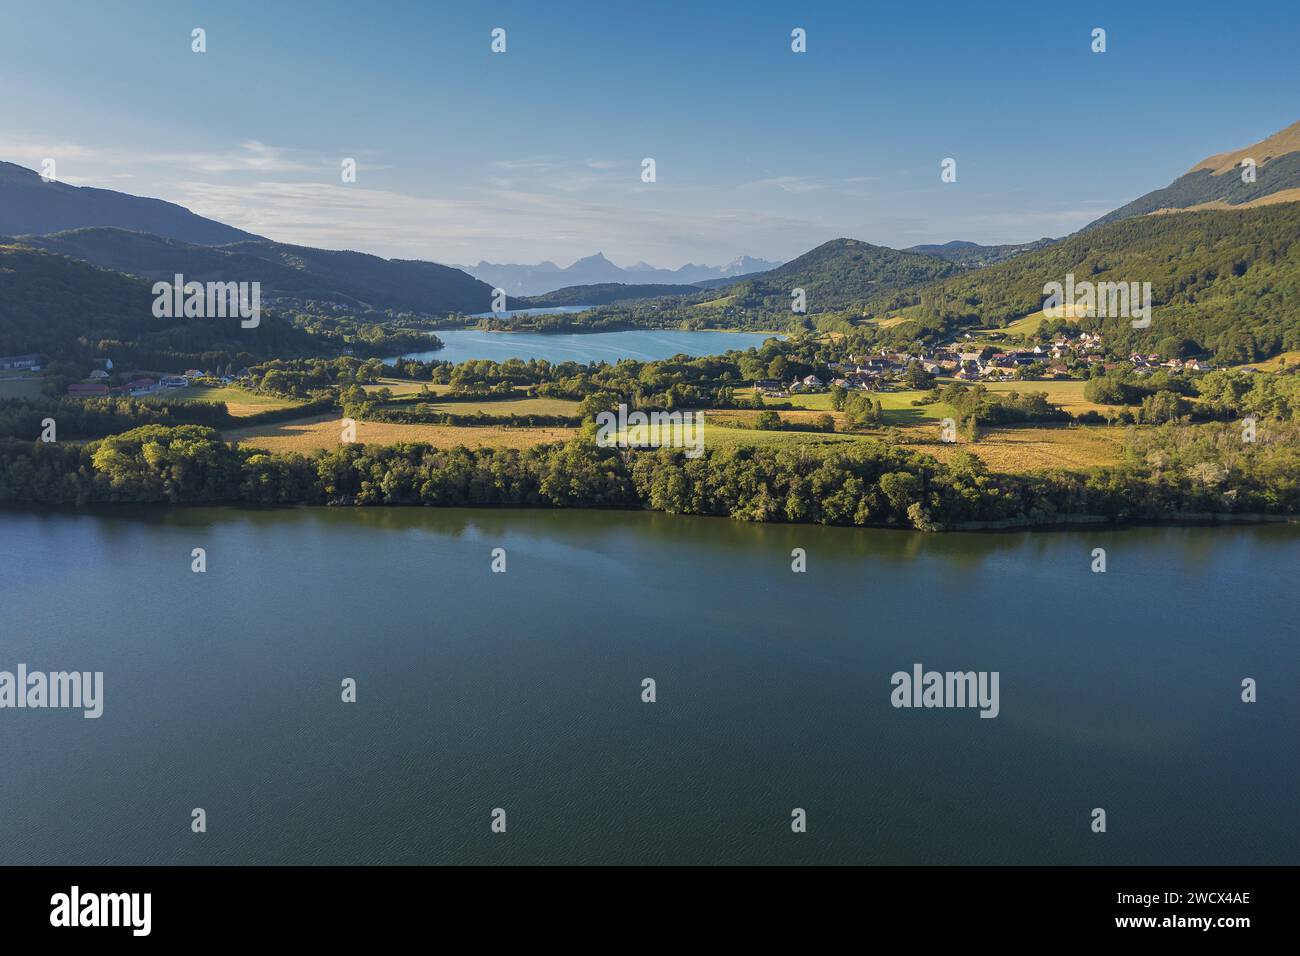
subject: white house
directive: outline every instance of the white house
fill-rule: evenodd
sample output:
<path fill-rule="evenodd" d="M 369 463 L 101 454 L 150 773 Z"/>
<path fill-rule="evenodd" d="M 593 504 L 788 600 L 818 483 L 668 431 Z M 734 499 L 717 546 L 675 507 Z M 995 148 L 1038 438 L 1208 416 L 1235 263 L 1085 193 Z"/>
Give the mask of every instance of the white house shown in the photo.
<path fill-rule="evenodd" d="M 21 370 L 40 371 L 40 357 L 37 353 L 13 356 L 0 356 L 0 370 Z"/>

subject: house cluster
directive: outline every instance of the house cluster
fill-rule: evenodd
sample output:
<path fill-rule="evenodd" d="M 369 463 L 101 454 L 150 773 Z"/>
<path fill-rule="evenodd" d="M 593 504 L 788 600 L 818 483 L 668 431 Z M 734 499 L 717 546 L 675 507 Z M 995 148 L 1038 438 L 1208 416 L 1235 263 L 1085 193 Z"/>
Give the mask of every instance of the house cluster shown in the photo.
<path fill-rule="evenodd" d="M 838 363 L 831 363 L 827 365 L 836 376 L 831 383 L 851 390 L 881 390 L 889 380 L 904 372 L 914 357 L 903 353 L 883 351 L 875 355 L 850 356 L 848 362 Z"/>
<path fill-rule="evenodd" d="M 883 351 L 874 355 L 850 356 L 847 361 L 826 363 L 832 375 L 829 383 L 814 375 L 797 378 L 788 383 L 773 379 L 758 380 L 755 384 L 757 392 L 765 397 L 786 397 L 793 395 L 827 391 L 832 385 L 852 390 L 874 391 L 883 389 L 897 376 L 902 374 L 917 357 L 905 353 Z M 955 352 L 952 357 L 950 373 L 956 369 Z"/>
<path fill-rule="evenodd" d="M 100 369 L 91 372 L 87 381 L 68 385 L 68 395 L 75 397 L 95 397 L 115 395 L 137 397 L 164 393 L 169 390 L 183 388 L 202 380 L 217 382 L 227 385 L 252 375 L 246 367 L 237 375 L 218 376 L 211 372 L 197 369 L 188 369 L 183 375 L 163 375 L 158 378 L 141 377 L 112 388 L 108 383 L 110 376 L 108 371 Z"/>
<path fill-rule="evenodd" d="M 41 371 L 40 357 L 37 353 L 11 356 L 0 356 L 0 371 Z"/>
<path fill-rule="evenodd" d="M 1013 381 L 1027 366 L 1038 366 L 1045 371 L 1035 377 L 1052 378 L 1069 377 L 1077 366 L 1112 365 L 1107 363 L 1101 334 L 1092 332 L 1066 333 L 1059 334 L 1052 342 L 1021 349 L 993 350 L 968 333 L 962 338 L 918 354 L 884 349 L 875 354 L 850 355 L 846 361 L 827 363 L 831 374 L 828 384 L 813 375 L 784 382 L 774 379 L 756 381 L 757 392 L 766 397 L 787 397 L 792 394 L 822 391 L 836 385 L 852 390 L 876 391 L 888 388 L 916 361 L 930 375 L 962 381 Z M 1190 362 L 1179 366 L 1190 371 L 1207 367 L 1202 363 Z"/>
<path fill-rule="evenodd" d="M 793 394 L 804 394 L 821 392 L 826 390 L 826 385 L 824 381 L 815 375 L 810 375 L 800 378 L 796 378 L 788 384 L 776 379 L 760 379 L 755 382 L 756 393 L 765 397 L 787 397 Z"/>
<path fill-rule="evenodd" d="M 1105 365 L 1105 357 L 1101 333 L 1083 332 L 1076 336 L 1061 335 L 1049 344 L 1039 344 L 1030 348 L 997 352 L 987 355 L 983 352 L 957 352 L 958 365 L 955 370 L 944 369 L 959 380 L 1007 380 L 1015 378 L 1019 368 L 1041 363 L 1044 368 L 1043 376 L 1049 378 L 1061 378 L 1070 376 L 1072 365 Z M 953 348 L 960 348 L 962 343 L 956 343 Z"/>
<path fill-rule="evenodd" d="M 1053 361 L 1049 348 L 1039 345 L 1030 349 L 998 352 L 987 356 L 982 352 L 958 352 L 958 368 L 950 373 L 958 380 L 971 381 L 996 381 L 1013 379 L 1020 368 L 1040 363 L 1046 365 L 1048 376 L 1068 375 L 1068 369 L 1062 360 Z"/>
<path fill-rule="evenodd" d="M 1196 359 L 1183 360 L 1178 358 L 1164 359 L 1158 354 L 1143 355 L 1135 352 L 1130 355 L 1129 360 L 1138 374 L 1150 374 L 1160 369 L 1179 372 L 1203 372 L 1212 370 L 1213 366 L 1204 361 Z"/>
<path fill-rule="evenodd" d="M 90 375 L 90 381 L 68 385 L 68 395 L 75 397 L 94 397 L 114 395 L 129 396 L 143 396 L 157 393 L 162 387 L 159 381 L 151 378 L 137 378 L 120 386 L 110 387 L 105 380 L 109 377 L 107 372 L 98 369 Z"/>

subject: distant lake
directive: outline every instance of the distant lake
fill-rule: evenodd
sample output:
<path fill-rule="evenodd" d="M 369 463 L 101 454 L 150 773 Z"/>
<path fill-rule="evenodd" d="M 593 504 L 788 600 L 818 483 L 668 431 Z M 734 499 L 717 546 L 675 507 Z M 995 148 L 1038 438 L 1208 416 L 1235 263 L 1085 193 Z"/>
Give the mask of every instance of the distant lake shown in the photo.
<path fill-rule="evenodd" d="M 104 671 L 104 714 L 90 721 L 70 711 L 0 709 L 0 864 L 434 863 L 1300 864 L 1296 588 L 1300 525 L 945 535 L 741 522 L 640 512 L 348 508 L 263 510 L 155 507 L 79 513 L 0 511 L 0 669 Z M 890 675 L 918 663 L 937 670 L 998 670 L 1001 712 L 987 720 L 972 709 L 893 709 Z M 1258 680 L 1258 704 L 1240 701 L 1242 677 Z M 207 810 L 208 833 L 190 833 L 191 808 Z M 1092 808 L 1107 810 L 1108 833 L 1089 831 Z M 1089 572 L 1095 547 L 1107 549 L 1108 573 Z M 342 678 L 357 679 L 357 703 L 340 701 Z M 507 810 L 507 834 L 490 833 L 490 813 Z M 206 548 L 207 574 L 190 572 L 194 547 Z M 807 810 L 807 833 L 790 832 L 794 807 Z M 507 573 L 490 572 L 492 548 L 507 552 Z M 806 550 L 807 573 L 790 572 L 793 548 Z M 656 680 L 656 703 L 641 702 L 643 678 Z"/>
<path fill-rule="evenodd" d="M 445 344 L 444 349 L 408 353 L 402 357 L 426 361 L 433 360 L 460 362 L 475 359 L 489 359 L 500 362 L 510 359 L 543 359 L 555 363 L 567 361 L 586 363 L 603 361 L 612 363 L 624 359 L 648 361 L 668 358 L 677 354 L 696 356 L 710 355 L 759 346 L 773 335 L 765 333 L 706 331 L 646 330 L 567 334 L 485 332 L 478 330 L 448 330 L 435 333 Z"/>

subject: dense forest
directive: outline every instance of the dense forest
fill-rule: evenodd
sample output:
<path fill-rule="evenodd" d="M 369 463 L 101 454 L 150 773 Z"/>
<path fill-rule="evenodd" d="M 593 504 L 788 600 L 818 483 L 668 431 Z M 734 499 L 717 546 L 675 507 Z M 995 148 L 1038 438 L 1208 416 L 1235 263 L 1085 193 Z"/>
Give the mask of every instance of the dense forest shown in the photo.
<path fill-rule="evenodd" d="M 721 290 L 731 307 L 760 310 L 769 313 L 790 313 L 793 288 L 804 288 L 808 312 L 820 312 L 851 307 L 869 298 L 957 274 L 961 269 L 944 260 L 914 252 L 904 252 L 852 239 L 836 239 L 825 243 L 775 269 Z"/>
<path fill-rule="evenodd" d="M 40 353 L 58 359 L 84 360 L 111 355 L 117 363 L 164 370 L 185 370 L 187 362 L 209 356 L 209 366 L 232 364 L 239 366 L 273 355 L 323 355 L 328 346 L 278 316 L 264 312 L 257 328 L 242 328 L 239 319 L 162 319 L 154 317 L 151 285 L 143 280 L 28 247 L 0 244 L 0 354 Z"/>
<path fill-rule="evenodd" d="M 193 424 L 216 428 L 245 427 L 296 418 L 334 408 L 337 400 L 332 396 L 322 396 L 306 404 L 274 408 L 241 417 L 232 416 L 224 402 L 200 401 L 162 401 L 121 396 L 112 396 L 77 399 L 59 396 L 33 399 L 13 398 L 0 400 L 0 437 L 33 440 L 42 433 L 46 420 L 54 420 L 56 440 L 80 440 L 103 437 L 151 424 L 170 425 Z"/>
<path fill-rule="evenodd" d="M 1143 432 L 1126 465 L 1082 473 L 992 474 L 977 457 L 964 453 L 945 465 L 927 455 L 879 442 L 830 447 L 712 449 L 692 460 L 675 448 L 640 452 L 601 448 L 586 433 L 567 443 L 525 449 L 442 449 L 423 444 L 347 445 L 313 456 L 273 454 L 223 443 L 214 428 L 150 425 L 81 445 L 0 440 L 0 502 L 81 505 L 100 502 L 580 507 L 642 507 L 673 513 L 723 516 L 743 520 L 898 526 L 934 531 L 979 522 L 1046 526 L 1087 515 L 1112 520 L 1161 520 L 1180 516 L 1252 514 L 1295 515 L 1300 507 L 1300 449 L 1294 426 L 1273 427 L 1254 444 L 1244 444 L 1233 425 L 1194 429 L 1172 426 Z"/>
<path fill-rule="evenodd" d="M 308 301 L 296 315 L 282 309 L 264 308 L 257 328 L 242 328 L 238 319 L 156 318 L 152 310 L 154 297 L 150 282 L 16 243 L 0 246 L 0 354 L 39 353 L 54 361 L 71 363 L 81 370 L 72 379 L 80 378 L 94 361 L 110 357 L 117 364 L 162 371 L 182 371 L 192 366 L 208 369 L 233 365 L 237 369 L 272 356 L 287 357 L 339 354 L 345 347 L 359 354 L 387 356 L 405 351 L 436 350 L 442 341 L 425 332 L 400 328 L 388 315 L 362 310 L 341 311 Z M 161 243 L 155 236 L 141 238 Z"/>
<path fill-rule="evenodd" d="M 76 399 L 60 397 L 56 398 L 0 400 L 0 437 L 13 437 L 34 440 L 43 432 L 43 422 L 50 418 L 56 423 L 56 439 L 83 439 L 107 436 L 147 424 L 198 424 L 216 428 L 229 427 L 235 420 L 228 412 L 225 403 L 193 401 L 187 402 L 154 402 L 125 397 L 111 397 Z"/>
<path fill-rule="evenodd" d="M 918 253 L 942 259 L 967 268 L 977 268 L 992 265 L 1024 253 L 1050 245 L 1058 240 L 1046 237 L 1027 243 L 992 245 L 984 245 L 967 241 L 953 241 L 941 244 L 926 244 L 910 247 L 902 251 Z"/>

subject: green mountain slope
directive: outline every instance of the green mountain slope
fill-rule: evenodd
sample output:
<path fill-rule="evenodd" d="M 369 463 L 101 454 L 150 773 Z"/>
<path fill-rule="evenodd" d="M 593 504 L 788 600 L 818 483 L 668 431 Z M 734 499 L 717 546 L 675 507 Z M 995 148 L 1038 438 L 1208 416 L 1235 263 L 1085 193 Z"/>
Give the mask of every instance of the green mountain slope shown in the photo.
<path fill-rule="evenodd" d="M 319 278 L 325 288 L 377 307 L 403 309 L 434 314 L 453 312 L 477 313 L 490 310 L 492 302 L 492 287 L 460 270 L 432 262 L 417 260 L 386 259 L 365 253 L 326 250 L 261 240 L 227 245 L 222 250 L 237 255 L 251 255 Z"/>
<path fill-rule="evenodd" d="M 1211 203 L 1239 206 L 1249 203 L 1257 203 L 1269 196 L 1300 188 L 1300 121 L 1257 143 L 1207 158 L 1166 187 L 1150 192 L 1096 220 L 1089 228 L 1162 210 L 1185 209 Z M 1247 158 L 1253 159 L 1257 163 L 1254 183 L 1243 182 L 1240 162 Z M 1300 196 L 1290 195 L 1289 200 Z"/>
<path fill-rule="evenodd" d="M 102 226 L 141 231 L 200 244 L 226 243 L 258 238 L 252 234 L 197 215 L 174 203 L 90 187 L 78 187 L 56 181 L 44 182 L 38 173 L 12 163 L 0 162 L 0 235 L 39 234 L 80 228 Z"/>
<path fill-rule="evenodd" d="M 990 267 L 929 284 L 900 295 L 877 297 L 867 308 L 879 317 L 906 305 L 903 313 L 909 320 L 890 330 L 902 340 L 965 324 L 1002 325 L 1043 309 L 1045 283 L 1065 281 L 1067 273 L 1092 282 L 1151 282 L 1154 315 L 1149 329 L 1133 329 L 1128 318 L 1082 319 L 1082 326 L 1103 330 L 1109 345 L 1121 351 L 1131 348 L 1150 350 L 1168 338 L 1183 339 L 1223 363 L 1252 361 L 1300 346 L 1300 203 L 1287 203 L 1234 211 L 1209 211 L 1131 218 L 1078 233 L 1055 244 Z"/>
<path fill-rule="evenodd" d="M 220 352 L 232 358 L 320 354 L 323 347 L 316 339 L 264 310 L 258 328 L 242 329 L 239 319 L 157 319 L 152 312 L 154 297 L 149 282 L 0 238 L 0 354 L 42 353 L 56 359 L 112 358 L 158 368 L 185 367 L 186 358 Z"/>
<path fill-rule="evenodd" d="M 918 245 L 904 250 L 938 258 L 969 268 L 975 268 L 995 264 L 1026 252 L 1041 248 L 1056 241 L 1049 238 L 1044 238 L 1028 243 L 996 245 L 983 245 L 973 242 L 956 240 L 941 244 Z"/>
<path fill-rule="evenodd" d="M 434 314 L 489 311 L 492 287 L 458 270 L 430 262 L 386 259 L 362 253 L 324 250 L 260 240 L 217 246 L 204 246 L 121 229 L 97 228 L 21 238 L 24 243 L 143 278 L 171 280 L 177 272 L 195 281 L 260 281 L 264 298 L 286 298 L 302 301 L 314 300 L 355 307 L 389 308 Z"/>
<path fill-rule="evenodd" d="M 904 252 L 851 239 L 831 240 L 777 268 L 741 282 L 725 290 L 732 304 L 739 307 L 790 314 L 792 289 L 804 288 L 808 313 L 816 313 L 853 307 L 873 297 L 959 272 L 959 267 L 939 259 L 913 252 Z"/>

